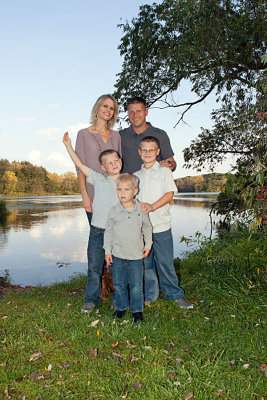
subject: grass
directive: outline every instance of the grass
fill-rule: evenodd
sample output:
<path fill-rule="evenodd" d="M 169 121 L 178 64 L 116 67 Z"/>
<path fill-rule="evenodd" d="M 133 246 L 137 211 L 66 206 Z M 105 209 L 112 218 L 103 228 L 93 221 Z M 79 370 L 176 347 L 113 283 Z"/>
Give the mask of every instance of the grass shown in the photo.
<path fill-rule="evenodd" d="M 181 286 L 186 290 L 186 298 L 192 300 L 195 306 L 194 310 L 180 310 L 174 303 L 161 298 L 149 307 L 145 306 L 144 321 L 140 324 L 133 324 L 130 311 L 121 323 L 113 320 L 110 302 L 103 302 L 94 313 L 86 314 L 80 312 L 83 300 L 86 277 L 78 275 L 69 282 L 5 295 L 1 301 L 0 326 L 0 399 L 115 399 L 190 399 L 205 400 L 221 398 L 237 400 L 264 399 L 267 381 L 263 366 L 266 362 L 266 333 L 264 321 L 264 301 L 266 301 L 263 274 L 263 249 L 264 240 L 262 236 L 248 239 L 247 235 L 234 234 L 230 237 L 201 243 L 199 250 L 192 253 L 181 262 L 176 262 L 177 272 L 182 279 Z M 90 325 L 99 319 L 95 326 Z"/>

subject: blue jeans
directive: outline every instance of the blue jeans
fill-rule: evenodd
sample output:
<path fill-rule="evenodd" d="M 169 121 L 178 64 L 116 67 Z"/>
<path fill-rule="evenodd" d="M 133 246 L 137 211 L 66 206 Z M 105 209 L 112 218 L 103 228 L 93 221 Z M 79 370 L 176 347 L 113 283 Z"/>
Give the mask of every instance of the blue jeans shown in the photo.
<path fill-rule="evenodd" d="M 130 308 L 132 313 L 141 312 L 143 311 L 144 304 L 143 291 L 143 270 L 142 259 L 138 260 L 127 260 L 123 259 L 113 256 L 113 263 L 111 267 L 112 274 L 113 278 L 113 283 L 115 290 L 116 310 L 121 311 L 127 310 L 129 308 L 129 304 L 128 283 L 130 290 Z"/>
<path fill-rule="evenodd" d="M 145 270 L 144 271 L 144 283 L 145 301 L 153 302 L 159 297 L 159 285 L 167 300 L 174 300 L 185 297 L 183 289 L 179 287 L 178 279 L 174 268 L 173 257 L 173 242 L 171 229 L 158 233 L 153 233 L 153 244 L 152 249 L 148 257 L 144 259 Z"/>
<path fill-rule="evenodd" d="M 88 277 L 87 281 L 86 290 L 85 303 L 92 303 L 96 305 L 100 303 L 100 299 L 99 298 L 101 290 L 100 279 L 102 274 L 103 264 L 105 256 L 105 252 L 103 248 L 104 230 L 91 225 L 87 252 L 88 256 Z"/>
<path fill-rule="evenodd" d="M 86 211 L 87 219 L 88 217 L 89 227 L 91 225 L 92 215 L 93 215 L 92 212 L 90 212 Z"/>

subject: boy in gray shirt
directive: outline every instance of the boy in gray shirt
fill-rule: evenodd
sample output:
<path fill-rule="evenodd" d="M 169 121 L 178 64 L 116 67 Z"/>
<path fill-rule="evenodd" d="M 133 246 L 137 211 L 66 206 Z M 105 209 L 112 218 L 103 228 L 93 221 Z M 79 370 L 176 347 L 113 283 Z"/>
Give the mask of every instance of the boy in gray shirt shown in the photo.
<path fill-rule="evenodd" d="M 113 207 L 110 212 L 104 235 L 105 260 L 111 267 L 113 278 L 113 283 L 115 288 L 116 310 L 113 317 L 122 318 L 129 306 L 128 285 L 130 289 L 130 308 L 134 317 L 134 322 L 140 322 L 143 318 L 142 314 L 144 305 L 143 286 L 143 258 L 147 257 L 150 251 L 152 244 L 152 227 L 148 215 L 143 214 L 140 210 L 140 204 L 134 198 L 138 192 L 138 178 L 128 173 L 120 175 L 117 179 L 117 194 L 120 202 Z"/>
<path fill-rule="evenodd" d="M 76 166 L 86 177 L 87 182 L 94 186 L 95 194 L 93 202 L 93 215 L 90 230 L 88 249 L 88 276 L 86 289 L 85 303 L 80 311 L 88 313 L 92 311 L 96 305 L 100 304 L 100 279 L 102 272 L 102 268 L 105 256 L 103 245 L 104 231 L 106 227 L 107 220 L 110 209 L 119 202 L 116 192 L 116 181 L 121 172 L 122 162 L 120 156 L 115 150 L 109 149 L 102 152 L 99 157 L 99 161 L 105 174 L 103 175 L 91 169 L 84 165 L 72 147 L 68 133 L 66 132 L 63 138 L 63 142 L 72 160 Z"/>

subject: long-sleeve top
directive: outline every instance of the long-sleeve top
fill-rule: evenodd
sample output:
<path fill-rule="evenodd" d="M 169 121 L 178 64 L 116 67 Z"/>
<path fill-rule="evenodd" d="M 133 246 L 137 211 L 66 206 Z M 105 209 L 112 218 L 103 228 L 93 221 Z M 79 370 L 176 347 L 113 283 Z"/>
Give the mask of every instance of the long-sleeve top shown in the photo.
<path fill-rule="evenodd" d="M 119 258 L 130 260 L 135 260 L 143 258 L 143 247 L 150 249 L 152 245 L 152 226 L 148 216 L 141 213 L 140 208 L 140 204 L 137 200 L 135 206 L 132 210 L 124 209 L 120 203 L 116 204 L 111 210 L 108 219 L 104 235 L 104 244 L 105 254 L 111 254 Z"/>

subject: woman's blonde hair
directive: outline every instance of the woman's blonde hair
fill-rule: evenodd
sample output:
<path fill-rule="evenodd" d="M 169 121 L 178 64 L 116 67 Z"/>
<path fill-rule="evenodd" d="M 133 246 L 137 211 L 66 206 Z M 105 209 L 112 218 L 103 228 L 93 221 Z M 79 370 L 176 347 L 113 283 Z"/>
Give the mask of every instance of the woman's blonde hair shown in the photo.
<path fill-rule="evenodd" d="M 100 96 L 95 103 L 91 112 L 91 118 L 90 123 L 93 124 L 97 118 L 98 111 L 104 100 L 108 98 L 112 100 L 114 104 L 114 113 L 112 117 L 107 123 L 107 127 L 109 128 L 113 127 L 117 120 L 118 112 L 118 106 L 117 102 L 113 96 L 108 94 L 106 94 L 101 96 Z"/>

